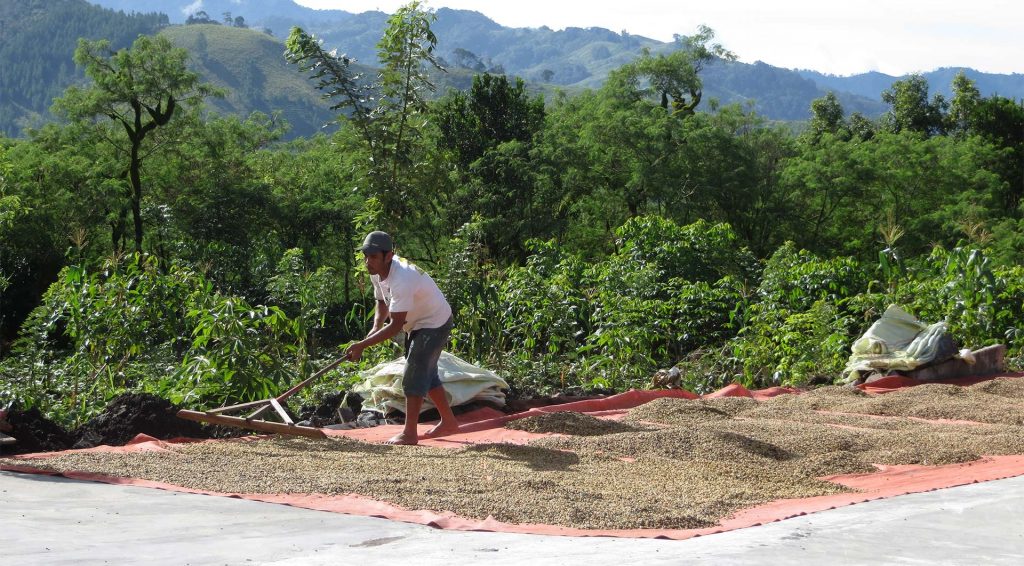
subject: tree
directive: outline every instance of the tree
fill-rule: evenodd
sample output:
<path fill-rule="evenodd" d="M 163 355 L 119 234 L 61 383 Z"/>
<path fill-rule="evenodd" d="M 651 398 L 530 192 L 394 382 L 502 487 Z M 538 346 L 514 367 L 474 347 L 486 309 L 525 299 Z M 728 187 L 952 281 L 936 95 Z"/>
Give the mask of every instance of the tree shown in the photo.
<path fill-rule="evenodd" d="M 847 123 L 850 134 L 852 138 L 856 138 L 862 141 L 866 141 L 872 138 L 878 128 L 876 122 L 868 118 L 859 112 L 853 112 L 849 117 Z"/>
<path fill-rule="evenodd" d="M 538 169 L 545 191 L 552 194 L 553 212 L 572 219 L 566 237 L 591 253 L 600 254 L 609 251 L 614 241 L 614 229 L 630 217 L 645 214 L 666 214 L 673 218 L 693 210 L 690 200 L 694 191 L 694 178 L 690 166 L 690 124 L 702 117 L 698 115 L 683 119 L 667 112 L 658 104 L 647 100 L 631 101 L 613 86 L 606 85 L 599 93 L 590 92 L 556 101 L 549 112 L 544 131 L 539 137 L 538 151 L 543 157 L 544 166 Z"/>
<path fill-rule="evenodd" d="M 206 24 L 219 25 L 219 22 L 213 20 L 209 17 L 208 13 L 202 10 L 200 10 L 190 15 L 186 19 L 186 25 L 199 24 Z"/>
<path fill-rule="evenodd" d="M 359 73 L 355 72 L 350 57 L 324 51 L 319 40 L 296 27 L 292 31 L 286 43 L 286 57 L 317 82 L 317 88 L 324 91 L 326 97 L 337 100 L 332 109 L 341 110 L 350 109 L 349 120 L 356 126 L 370 150 L 371 157 L 370 176 L 373 191 L 393 220 L 407 216 L 423 204 L 423 191 L 412 191 L 407 178 L 414 173 L 419 140 L 428 122 L 426 91 L 435 90 L 427 75 L 428 68 L 443 70 L 434 54 L 437 39 L 430 27 L 436 16 L 425 8 L 419 0 L 414 1 L 398 9 L 389 19 L 383 35 L 377 46 L 380 68 L 374 82 L 367 84 Z"/>
<path fill-rule="evenodd" d="M 695 218 L 726 222 L 747 245 L 758 254 L 767 254 L 785 240 L 783 220 L 792 216 L 795 207 L 780 188 L 779 181 L 785 161 L 796 152 L 793 136 L 782 127 L 770 127 L 763 118 L 751 111 L 745 111 L 738 105 L 728 105 L 713 113 L 702 113 L 687 122 L 691 129 L 682 150 L 686 154 L 687 171 L 693 190 L 693 208 L 699 211 Z M 690 220 L 694 218 L 668 213 L 669 217 Z"/>
<path fill-rule="evenodd" d="M 1 160 L 5 187 L 4 191 L 15 205 L 10 210 L 12 223 L 0 227 L 0 272 L 9 279 L 9 287 L 0 294 L 0 343 L 13 337 L 25 318 L 38 303 L 43 293 L 67 262 L 89 262 L 103 255 L 110 256 L 108 227 L 122 234 L 128 212 L 123 168 L 113 160 L 114 151 L 98 133 L 109 136 L 112 124 L 99 128 L 73 123 L 68 125 L 49 124 L 31 134 L 31 138 L 10 144 Z"/>
<path fill-rule="evenodd" d="M 877 216 L 877 212 L 865 205 L 874 203 L 872 190 L 878 183 L 878 174 L 870 161 L 870 152 L 858 143 L 842 140 L 827 132 L 814 144 L 800 144 L 800 154 L 785 161 L 781 177 L 781 189 L 795 205 L 789 216 L 780 220 L 792 224 L 790 231 L 797 245 L 808 249 L 833 252 L 840 242 L 843 247 L 838 252 L 847 253 L 867 246 L 860 239 Z"/>
<path fill-rule="evenodd" d="M 983 219 L 994 210 L 992 201 L 1001 181 L 989 168 L 996 158 L 994 149 L 977 137 L 960 141 L 948 136 L 923 137 L 915 132 L 890 133 L 881 131 L 866 143 L 858 139 L 842 140 L 827 134 L 816 144 L 802 144 L 799 155 L 786 160 L 780 185 L 795 205 L 787 220 L 792 223 L 791 232 L 797 244 L 808 249 L 831 253 L 854 254 L 869 259 L 878 253 L 877 227 L 890 215 L 906 233 L 901 240 L 905 250 L 915 254 L 927 249 L 934 243 L 955 244 L 958 229 L 965 220 Z"/>
<path fill-rule="evenodd" d="M 543 129 L 545 113 L 543 98 L 530 98 L 522 79 L 517 79 L 513 87 L 506 76 L 475 75 L 470 93 L 454 92 L 438 104 L 435 114 L 440 134 L 437 147 L 450 156 L 457 187 L 446 210 L 449 229 L 453 231 L 468 221 L 475 214 L 482 214 L 485 242 L 493 256 L 514 256 L 525 260 L 527 238 L 548 236 L 543 230 L 553 213 L 552 207 L 537 202 L 535 172 L 537 166 L 531 155 L 535 135 Z"/>
<path fill-rule="evenodd" d="M 441 135 L 438 143 L 441 148 L 455 153 L 459 166 L 465 168 L 489 150 L 504 142 L 515 140 L 527 143 L 542 128 L 545 114 L 543 98 L 529 98 L 523 79 L 517 78 L 513 86 L 505 75 L 497 76 L 485 73 L 474 77 L 469 94 L 456 91 L 438 105 L 436 110 L 437 120 Z"/>
<path fill-rule="evenodd" d="M 929 102 L 928 95 L 928 82 L 920 75 L 915 74 L 906 79 L 894 82 L 891 87 L 882 93 L 882 100 L 891 106 L 885 117 L 889 131 L 895 133 L 910 131 L 931 135 L 945 133 L 944 114 L 948 105 L 943 96 L 936 94 Z"/>
<path fill-rule="evenodd" d="M 814 141 L 818 141 L 823 133 L 838 134 L 845 127 L 843 119 L 844 111 L 835 93 L 831 91 L 825 96 L 814 100 L 811 104 L 812 117 L 810 123 L 809 131 Z"/>
<path fill-rule="evenodd" d="M 187 70 L 188 51 L 173 46 L 166 37 L 139 36 L 130 48 L 111 53 L 108 41 L 80 40 L 74 56 L 75 63 L 82 66 L 93 83 L 85 88 L 73 86 L 66 90 L 64 96 L 55 101 L 55 109 L 74 120 L 90 120 L 96 117 L 106 118 L 123 128 L 127 140 L 111 138 L 107 141 L 128 156 L 127 176 L 130 186 L 130 202 L 134 224 L 135 250 L 142 252 L 143 236 L 141 164 L 143 160 L 143 142 L 150 133 L 169 122 L 180 104 L 194 103 L 215 92 L 209 85 L 200 84 L 198 74 Z"/>
<path fill-rule="evenodd" d="M 484 64 L 476 54 L 463 48 L 458 47 L 453 50 L 453 57 L 457 67 L 479 72 L 484 72 L 486 68 Z"/>
<path fill-rule="evenodd" d="M 1018 209 L 1024 197 L 1024 102 L 997 96 L 993 96 L 979 101 L 972 112 L 971 124 L 972 132 L 1003 149 L 1006 155 L 999 167 L 1000 172 L 1006 183 L 1001 195 L 1004 208 L 1020 216 L 1024 211 Z"/>
<path fill-rule="evenodd" d="M 355 61 L 346 55 L 324 50 L 321 40 L 294 26 L 285 42 L 286 47 L 285 56 L 289 62 L 298 66 L 300 71 L 309 74 L 309 79 L 315 82 L 315 88 L 323 92 L 323 97 L 331 100 L 332 104 L 330 108 L 341 113 L 338 121 L 346 121 L 354 126 L 372 153 L 371 162 L 379 166 L 380 161 L 376 153 L 375 132 L 372 126 L 374 116 L 372 102 L 376 98 L 374 85 L 366 81 L 362 73 L 358 72 L 354 66 Z"/>
<path fill-rule="evenodd" d="M 542 151 L 560 161 L 549 169 L 552 188 L 566 195 L 560 206 L 576 217 L 571 238 L 588 241 L 583 245 L 592 250 L 612 242 L 614 228 L 630 217 L 645 214 L 662 214 L 689 223 L 695 214 L 692 198 L 705 173 L 716 176 L 712 171 L 736 171 L 740 167 L 719 167 L 737 145 L 710 135 L 705 141 L 724 151 L 714 157 L 702 156 L 690 138 L 705 127 L 694 112 L 702 97 L 701 72 L 705 65 L 717 58 L 730 59 L 736 57 L 718 45 L 709 45 L 714 33 L 703 25 L 696 36 L 677 39 L 680 49 L 667 55 L 653 56 L 647 51 L 636 60 L 613 71 L 600 91 L 581 95 L 555 107 L 544 135 Z M 738 177 L 727 172 L 729 184 Z"/>
<path fill-rule="evenodd" d="M 7 194 L 7 177 L 10 173 L 11 167 L 7 162 L 5 157 L 6 149 L 0 144 L 0 234 L 4 234 L 3 230 L 11 225 L 21 209 L 21 205 L 19 197 Z"/>
<path fill-rule="evenodd" d="M 4 236 L 4 241 L 6 241 L 5 233 L 8 228 L 13 225 L 14 220 L 23 210 L 20 198 L 15 195 L 7 195 L 7 177 L 11 168 L 5 158 L 5 148 L 0 144 L 0 236 Z M 9 286 L 9 281 L 5 276 L 3 270 L 4 260 L 3 256 L 6 252 L 6 244 L 4 250 L 0 250 L 0 294 Z"/>
<path fill-rule="evenodd" d="M 954 77 L 952 85 L 953 97 L 949 107 L 948 124 L 947 130 L 957 136 L 964 136 L 970 132 L 972 125 L 972 117 L 981 99 L 980 93 L 974 81 L 966 77 L 965 72 L 961 71 Z"/>
<path fill-rule="evenodd" d="M 640 58 L 613 72 L 609 77 L 609 81 L 626 88 L 637 99 L 652 95 L 658 99 L 663 109 L 684 116 L 692 115 L 702 98 L 702 82 L 699 75 L 705 65 L 719 58 L 732 61 L 736 59 L 736 55 L 726 50 L 719 44 L 707 45 L 714 37 L 714 31 L 705 26 L 700 26 L 696 35 L 688 37 L 676 35 L 675 39 L 678 49 L 668 54 L 651 55 L 650 50 L 645 48 Z"/>
<path fill-rule="evenodd" d="M 573 188 L 564 192 L 580 191 L 565 206 L 591 226 L 582 238 L 609 241 L 614 228 L 628 218 L 643 214 L 664 214 L 683 222 L 692 222 L 694 191 L 708 180 L 708 191 L 725 183 L 731 184 L 744 174 L 741 167 L 721 166 L 730 159 L 730 151 L 741 151 L 725 131 L 719 137 L 700 120 L 695 110 L 702 97 L 701 72 L 706 64 L 718 58 L 731 59 L 736 57 L 718 45 L 708 45 L 713 38 L 713 31 L 703 26 L 694 37 L 677 39 L 680 49 L 669 54 L 653 56 L 647 51 L 636 60 L 612 72 L 600 92 L 593 95 L 582 95 L 561 107 L 550 123 L 550 135 L 545 135 L 545 150 L 552 154 L 574 153 L 577 157 L 565 161 L 551 173 Z M 714 155 L 701 155 L 697 147 L 705 142 L 712 146 Z M 691 143 L 691 136 L 705 134 L 700 144 Z"/>

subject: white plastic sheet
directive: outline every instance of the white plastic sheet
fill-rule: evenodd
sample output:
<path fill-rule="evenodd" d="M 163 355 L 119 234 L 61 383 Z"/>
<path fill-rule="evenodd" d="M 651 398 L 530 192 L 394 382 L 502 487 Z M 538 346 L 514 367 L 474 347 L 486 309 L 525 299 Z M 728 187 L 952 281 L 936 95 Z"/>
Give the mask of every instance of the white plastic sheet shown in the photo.
<path fill-rule="evenodd" d="M 852 354 L 845 369 L 847 381 L 853 381 L 859 378 L 863 372 L 878 370 L 912 370 L 935 360 L 942 349 L 941 340 L 947 330 L 945 322 L 939 322 L 929 325 L 923 323 L 896 305 L 890 305 L 880 319 L 875 322 L 851 347 Z"/>
<path fill-rule="evenodd" d="M 444 386 L 450 405 L 456 406 L 475 400 L 489 401 L 500 406 L 505 404 L 505 391 L 509 385 L 492 371 L 476 366 L 448 352 L 442 352 L 438 363 L 439 377 Z M 365 371 L 359 374 L 364 380 L 352 390 L 364 396 L 363 408 L 384 413 L 390 408 L 405 411 L 405 398 L 402 388 L 402 377 L 405 366 L 404 356 Z M 435 407 L 429 398 L 425 398 L 421 412 Z"/>

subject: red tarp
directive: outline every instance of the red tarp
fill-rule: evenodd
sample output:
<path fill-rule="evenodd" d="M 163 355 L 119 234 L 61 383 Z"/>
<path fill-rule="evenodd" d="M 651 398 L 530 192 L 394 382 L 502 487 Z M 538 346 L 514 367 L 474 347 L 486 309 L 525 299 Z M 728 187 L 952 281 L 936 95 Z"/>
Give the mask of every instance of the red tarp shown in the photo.
<path fill-rule="evenodd" d="M 286 504 L 304 508 L 384 518 L 460 530 L 478 530 L 556 535 L 650 537 L 681 539 L 751 526 L 874 499 L 1024 475 L 1024 455 L 987 456 L 975 462 L 942 466 L 881 466 L 877 473 L 835 476 L 822 478 L 856 489 L 860 492 L 799 499 L 780 500 L 741 511 L 712 528 L 683 530 L 646 529 L 628 530 L 586 530 L 547 525 L 501 523 L 490 518 L 481 521 L 428 510 L 410 510 L 357 495 L 333 496 L 291 494 L 229 494 L 209 492 L 133 478 L 118 478 L 78 472 L 55 474 L 70 478 L 158 488 L 184 492 L 237 497 L 253 500 Z M 492 409 L 483 409 L 461 415 L 462 430 L 459 434 L 437 439 L 422 440 L 421 445 L 455 447 L 478 443 L 523 443 L 543 435 L 503 428 L 507 421 L 550 412 L 574 411 L 604 418 L 617 418 L 632 408 L 658 398 L 667 397 L 695 399 L 700 397 L 683 389 L 656 391 L 632 391 L 608 397 L 532 409 L 528 412 L 507 415 Z M 388 425 L 365 429 L 339 430 L 325 429 L 328 434 L 355 438 L 370 442 L 382 442 L 399 432 L 401 425 Z M 755 391 L 733 384 L 704 397 L 708 398 L 739 396 L 761 399 L 799 391 L 780 387 Z M 85 450 L 122 452 L 166 450 L 169 443 L 141 435 L 124 447 L 102 446 Z M 882 393 L 920 383 L 897 376 L 891 376 L 860 388 L 869 393 Z M 0 470 L 33 473 L 54 474 L 31 466 L 30 460 L 52 456 L 57 453 L 21 455 L 24 465 L 0 464 Z M 994 378 L 959 379 L 953 383 L 968 385 Z M 1000 377 L 1020 377 L 1024 374 L 1008 374 Z M 226 441 L 249 441 L 251 437 Z"/>

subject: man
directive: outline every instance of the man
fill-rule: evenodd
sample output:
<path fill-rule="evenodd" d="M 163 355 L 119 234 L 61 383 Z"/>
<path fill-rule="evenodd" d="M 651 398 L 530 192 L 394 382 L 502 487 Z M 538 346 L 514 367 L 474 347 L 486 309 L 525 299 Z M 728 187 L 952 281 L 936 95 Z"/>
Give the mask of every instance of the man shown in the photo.
<path fill-rule="evenodd" d="M 364 339 L 350 346 L 345 353 L 347 358 L 354 361 L 359 359 L 364 349 L 397 336 L 403 330 L 407 333 L 406 346 L 406 363 L 403 378 L 403 390 L 406 398 L 405 423 L 403 431 L 390 439 L 387 444 L 413 445 L 418 443 L 417 424 L 424 397 L 428 396 L 440 412 L 441 422 L 425 434 L 427 438 L 447 435 L 458 431 L 459 426 L 453 414 L 438 374 L 438 360 L 452 330 L 452 311 L 444 296 L 430 276 L 411 263 L 395 254 L 392 237 L 385 232 L 375 231 L 367 235 L 359 250 L 363 252 L 365 265 L 370 275 L 376 301 L 373 328 Z"/>

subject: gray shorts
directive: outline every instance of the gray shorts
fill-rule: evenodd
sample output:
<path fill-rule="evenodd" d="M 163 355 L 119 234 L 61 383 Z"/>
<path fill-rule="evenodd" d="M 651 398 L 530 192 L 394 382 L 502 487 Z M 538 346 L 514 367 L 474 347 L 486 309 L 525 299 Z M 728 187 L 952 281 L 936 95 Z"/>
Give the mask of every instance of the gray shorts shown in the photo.
<path fill-rule="evenodd" d="M 407 337 L 406 346 L 406 363 L 403 378 L 403 391 L 406 396 L 424 397 L 431 390 L 437 387 L 442 387 L 438 372 L 438 361 L 441 353 L 448 341 L 453 325 L 453 321 L 451 317 L 445 324 L 437 328 L 425 328 L 412 331 Z"/>

